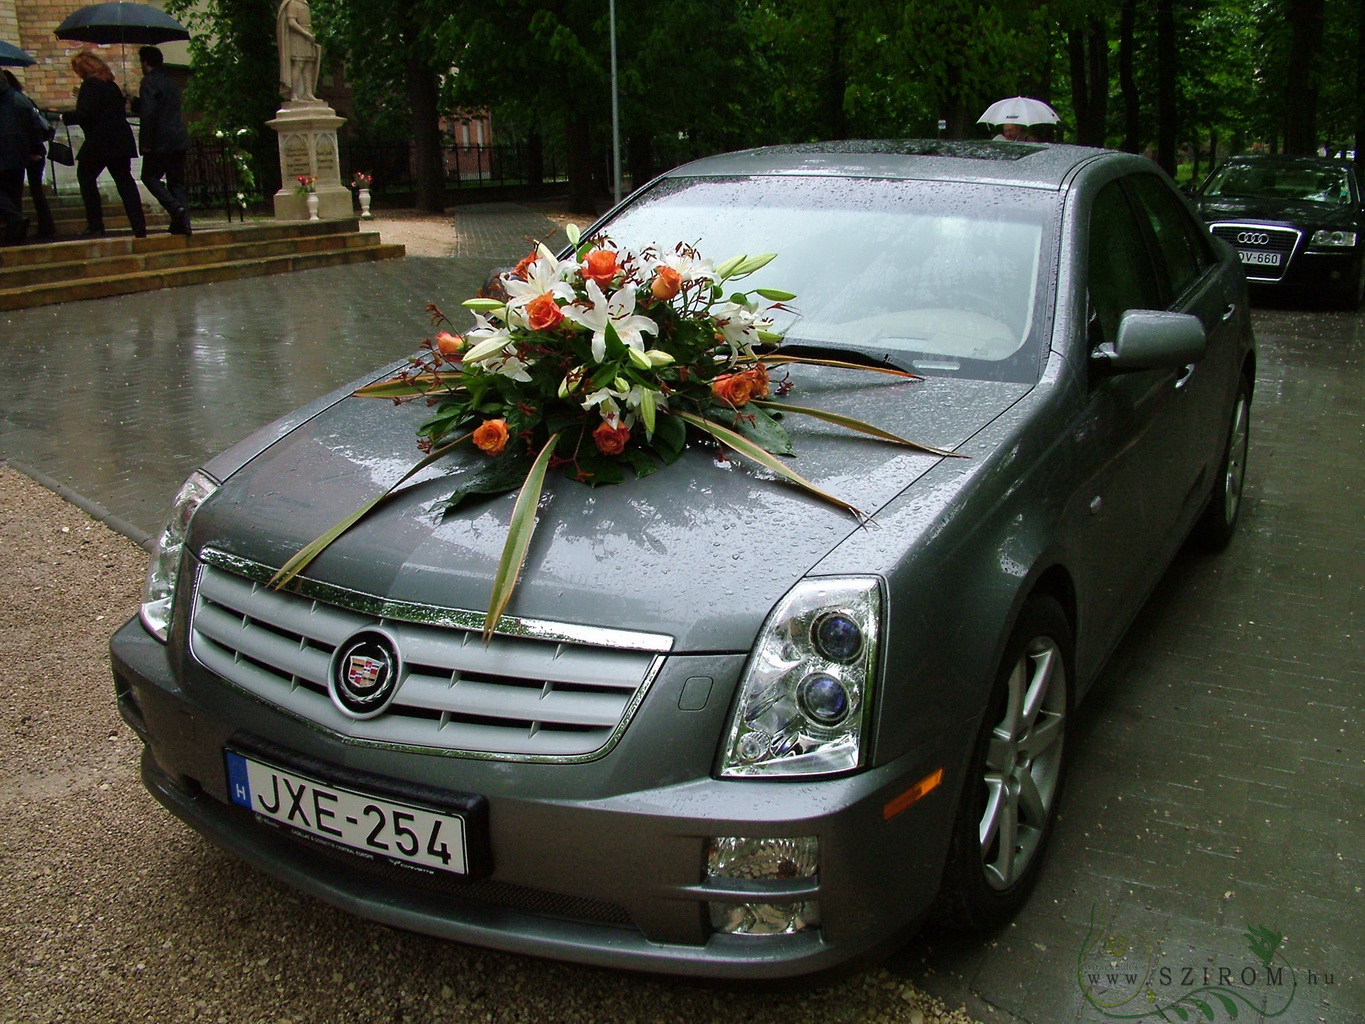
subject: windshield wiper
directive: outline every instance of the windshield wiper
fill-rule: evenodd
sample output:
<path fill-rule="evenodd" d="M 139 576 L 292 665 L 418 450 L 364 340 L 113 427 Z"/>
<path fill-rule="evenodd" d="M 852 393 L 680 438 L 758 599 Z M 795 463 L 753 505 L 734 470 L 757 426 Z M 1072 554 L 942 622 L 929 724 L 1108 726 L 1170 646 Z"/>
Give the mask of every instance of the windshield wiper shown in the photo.
<path fill-rule="evenodd" d="M 784 354 L 806 358 L 829 359 L 863 366 L 880 367 L 887 367 L 912 373 L 916 372 L 911 362 L 902 358 L 894 358 L 891 352 L 878 353 L 874 350 L 825 344 L 798 342 L 785 342 L 775 351 L 779 354 Z"/>

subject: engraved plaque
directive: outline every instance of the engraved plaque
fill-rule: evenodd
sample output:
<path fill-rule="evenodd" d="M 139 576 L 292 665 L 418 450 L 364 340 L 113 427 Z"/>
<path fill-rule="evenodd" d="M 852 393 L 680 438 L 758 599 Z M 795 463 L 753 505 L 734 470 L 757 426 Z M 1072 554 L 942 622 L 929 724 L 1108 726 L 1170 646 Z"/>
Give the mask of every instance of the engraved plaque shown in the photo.
<path fill-rule="evenodd" d="M 328 182 L 334 182 L 339 181 L 339 174 L 335 138 L 329 134 L 321 134 L 316 137 L 315 148 L 316 172 L 321 180 Z"/>
<path fill-rule="evenodd" d="M 284 139 L 282 149 L 284 168 L 284 175 L 288 180 L 300 176 L 309 175 L 313 172 L 306 139 L 300 135 L 290 135 Z"/>

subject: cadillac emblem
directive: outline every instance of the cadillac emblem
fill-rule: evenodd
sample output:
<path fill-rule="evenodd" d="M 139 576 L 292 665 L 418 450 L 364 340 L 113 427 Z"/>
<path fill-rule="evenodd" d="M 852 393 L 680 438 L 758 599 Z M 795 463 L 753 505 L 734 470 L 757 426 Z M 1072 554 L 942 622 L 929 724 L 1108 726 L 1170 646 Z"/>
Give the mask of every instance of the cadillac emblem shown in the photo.
<path fill-rule="evenodd" d="M 351 635 L 336 650 L 332 658 L 329 675 L 329 690 L 334 703 L 344 714 L 357 719 L 371 718 L 385 710 L 395 694 L 401 677 L 401 664 L 396 641 L 386 632 L 371 627 Z"/>

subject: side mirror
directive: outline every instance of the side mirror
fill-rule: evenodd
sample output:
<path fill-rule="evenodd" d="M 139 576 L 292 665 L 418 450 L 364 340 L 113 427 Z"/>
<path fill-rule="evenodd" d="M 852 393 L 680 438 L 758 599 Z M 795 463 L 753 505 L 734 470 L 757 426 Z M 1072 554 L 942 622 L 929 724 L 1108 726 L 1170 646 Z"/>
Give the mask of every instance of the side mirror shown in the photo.
<path fill-rule="evenodd" d="M 1207 343 L 1206 333 L 1201 321 L 1193 315 L 1151 310 L 1128 310 L 1122 314 L 1116 340 L 1099 346 L 1092 353 L 1093 363 L 1106 370 L 1116 372 L 1178 367 L 1199 361 L 1205 354 Z"/>

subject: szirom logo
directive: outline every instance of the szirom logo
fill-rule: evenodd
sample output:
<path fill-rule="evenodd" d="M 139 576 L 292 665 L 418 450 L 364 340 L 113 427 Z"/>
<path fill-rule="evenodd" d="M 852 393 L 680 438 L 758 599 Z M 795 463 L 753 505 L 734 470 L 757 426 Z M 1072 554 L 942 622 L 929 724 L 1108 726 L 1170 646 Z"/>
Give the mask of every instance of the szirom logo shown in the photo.
<path fill-rule="evenodd" d="M 1300 983 L 1299 973 L 1281 954 L 1282 933 L 1263 926 L 1250 927 L 1245 934 L 1250 956 L 1233 961 L 1192 964 L 1159 963 L 1154 949 L 1119 933 L 1104 934 L 1096 927 L 1093 907 L 1089 931 L 1078 957 L 1078 982 L 1087 1002 L 1106 1017 L 1118 1020 L 1158 1019 L 1166 1021 L 1216 1021 L 1222 1013 L 1228 1019 L 1236 1019 L 1244 1008 L 1270 1019 L 1284 1014 L 1293 1002 Z M 1305 985 L 1334 984 L 1333 975 L 1305 971 Z"/>

